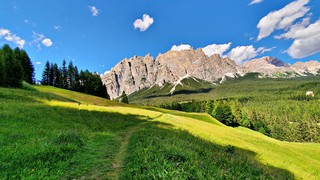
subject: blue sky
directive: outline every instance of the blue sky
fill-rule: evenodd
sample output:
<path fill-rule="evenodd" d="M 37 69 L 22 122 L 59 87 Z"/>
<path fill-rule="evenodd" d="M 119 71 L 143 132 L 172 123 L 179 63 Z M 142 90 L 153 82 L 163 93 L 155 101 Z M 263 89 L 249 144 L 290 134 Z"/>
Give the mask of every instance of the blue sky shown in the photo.
<path fill-rule="evenodd" d="M 207 55 L 215 53 L 230 57 L 240 64 L 252 59 L 264 56 L 273 56 L 291 64 L 297 61 L 320 60 L 320 0 L 241 0 L 175 0 L 171 1 L 129 0 L 56 0 L 52 1 L 46 0 L 32 0 L 27 1 L 15 0 L 6 1 L 0 0 L 0 45 L 8 43 L 11 47 L 20 46 L 28 52 L 36 68 L 36 79 L 41 79 L 43 67 L 46 61 L 55 62 L 61 65 L 63 59 L 71 60 L 81 69 L 87 69 L 101 73 L 109 70 L 121 60 L 135 55 L 144 56 L 149 53 L 155 57 L 160 53 L 164 53 L 171 49 L 178 50 L 189 48 L 203 48 Z"/>

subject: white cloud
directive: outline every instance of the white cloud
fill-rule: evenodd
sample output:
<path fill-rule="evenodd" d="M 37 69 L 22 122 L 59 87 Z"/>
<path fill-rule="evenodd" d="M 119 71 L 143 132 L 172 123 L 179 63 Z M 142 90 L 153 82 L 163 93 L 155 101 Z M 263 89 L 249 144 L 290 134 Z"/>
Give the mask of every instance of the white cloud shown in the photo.
<path fill-rule="evenodd" d="M 179 45 L 178 46 L 176 45 L 172 46 L 171 50 L 174 51 L 178 51 L 187 50 L 192 48 L 190 45 L 186 44 L 183 44 Z"/>
<path fill-rule="evenodd" d="M 33 33 L 33 38 L 34 38 L 32 42 L 34 44 L 38 47 L 39 50 L 41 50 L 41 44 L 47 47 L 49 47 L 53 45 L 53 43 L 51 39 L 47 38 L 42 34 L 41 34 L 34 32 Z"/>
<path fill-rule="evenodd" d="M 243 63 L 252 59 L 259 55 L 263 54 L 266 52 L 272 51 L 275 47 L 271 48 L 259 47 L 261 48 L 256 49 L 251 45 L 249 46 L 239 46 L 233 49 L 226 55 L 233 60 L 238 64 L 243 64 Z"/>
<path fill-rule="evenodd" d="M 252 0 L 251 3 L 248 4 L 251 5 L 257 4 L 263 2 L 263 0 Z"/>
<path fill-rule="evenodd" d="M 89 6 L 90 11 L 92 14 L 92 16 L 98 16 L 99 14 L 99 10 L 94 6 Z"/>
<path fill-rule="evenodd" d="M 287 51 L 288 54 L 293 58 L 303 58 L 317 53 L 320 52 L 320 19 L 314 23 L 309 25 L 309 20 L 307 19 L 292 27 L 288 32 L 281 35 L 277 38 L 293 39 L 294 41 Z"/>
<path fill-rule="evenodd" d="M 36 65 L 41 65 L 42 64 L 39 60 L 38 62 L 37 60 Z"/>
<path fill-rule="evenodd" d="M 309 0 L 297 0 L 287 5 L 283 8 L 277 11 L 275 11 L 271 12 L 260 20 L 257 26 L 260 32 L 256 40 L 260 40 L 270 35 L 274 30 L 278 30 L 287 29 L 298 19 L 305 16 L 311 8 L 304 6 L 309 3 Z"/>
<path fill-rule="evenodd" d="M 136 29 L 139 28 L 141 32 L 142 31 L 146 31 L 154 22 L 154 19 L 148 15 L 146 14 L 144 14 L 142 19 L 139 19 L 135 20 L 134 24 L 134 28 Z"/>
<path fill-rule="evenodd" d="M 0 28 L 0 38 L 2 38 L 2 37 L 7 40 L 7 41 L 12 42 L 18 45 L 19 48 L 23 48 L 25 43 L 25 40 L 24 40 L 16 35 L 17 34 L 12 34 L 10 31 L 10 30 L 2 28 Z"/>
<path fill-rule="evenodd" d="M 209 57 L 213 55 L 214 54 L 219 54 L 221 56 L 229 49 L 232 43 L 230 42 L 227 44 L 212 44 L 207 46 L 203 48 L 202 49 L 205 54 Z"/>
<path fill-rule="evenodd" d="M 46 38 L 42 40 L 42 44 L 47 47 L 49 47 L 53 45 L 53 43 L 51 39 L 47 38 Z"/>

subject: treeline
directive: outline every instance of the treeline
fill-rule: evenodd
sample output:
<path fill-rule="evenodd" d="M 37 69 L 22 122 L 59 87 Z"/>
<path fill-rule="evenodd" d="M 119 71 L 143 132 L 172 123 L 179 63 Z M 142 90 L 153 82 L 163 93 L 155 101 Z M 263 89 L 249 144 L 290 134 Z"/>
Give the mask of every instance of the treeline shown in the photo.
<path fill-rule="evenodd" d="M 300 101 L 296 100 L 279 100 L 275 102 L 260 102 L 246 101 L 235 99 L 224 99 L 220 100 L 194 101 L 176 103 L 170 103 L 161 105 L 158 107 L 189 112 L 206 112 L 221 122 L 231 127 L 241 126 L 246 127 L 277 139 L 282 140 L 300 142 L 320 142 L 320 112 L 319 114 L 320 105 L 317 100 L 309 100 L 309 99 Z"/>
<path fill-rule="evenodd" d="M 76 91 L 94 95 L 105 98 L 110 99 L 105 86 L 102 82 L 99 74 L 90 72 L 87 70 L 83 71 L 82 69 L 79 73 L 78 67 L 73 65 L 72 61 L 69 62 L 68 67 L 65 59 L 60 67 L 55 63 L 46 62 L 44 71 L 43 72 L 41 84 L 43 85 L 47 85 L 61 88 Z"/>
<path fill-rule="evenodd" d="M 34 76 L 34 67 L 26 51 L 18 48 L 12 49 L 9 45 L 5 44 L 0 50 L 0 86 L 13 87 L 20 87 L 23 80 L 31 84 L 35 83 Z"/>

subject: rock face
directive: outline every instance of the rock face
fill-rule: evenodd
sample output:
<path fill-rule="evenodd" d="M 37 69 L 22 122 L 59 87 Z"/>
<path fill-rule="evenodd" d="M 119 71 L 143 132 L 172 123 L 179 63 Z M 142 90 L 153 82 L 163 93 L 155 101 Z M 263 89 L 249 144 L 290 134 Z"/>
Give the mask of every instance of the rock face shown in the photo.
<path fill-rule="evenodd" d="M 317 61 L 310 61 L 308 62 L 297 62 L 291 66 L 291 69 L 295 71 L 298 74 L 302 76 L 310 74 L 317 75 L 320 69 L 320 63 Z"/>
<path fill-rule="evenodd" d="M 244 73 L 255 72 L 261 73 L 265 75 L 273 75 L 271 74 L 282 72 L 282 73 L 287 72 L 293 71 L 294 70 L 290 69 L 290 65 L 276 58 L 271 57 L 267 56 L 268 57 L 264 57 L 250 61 L 246 62 L 243 66 L 242 69 Z"/>
<path fill-rule="evenodd" d="M 128 95 L 136 91 L 156 85 L 162 86 L 166 83 L 171 83 L 173 84 L 183 77 L 193 77 L 207 81 L 212 83 L 220 81 L 221 82 L 228 77 L 234 77 L 241 76 L 246 73 L 255 72 L 261 73 L 263 76 L 276 77 L 274 74 L 284 74 L 288 77 L 300 75 L 317 74 L 320 68 L 320 63 L 316 61 L 312 61 L 304 63 L 298 62 L 293 65 L 290 65 L 276 58 L 270 57 L 265 57 L 253 60 L 250 61 L 241 66 L 237 65 L 234 61 L 228 58 L 224 58 L 218 55 L 207 56 L 201 49 L 194 50 L 189 48 L 188 50 L 176 51 L 169 51 L 164 54 L 159 54 L 157 58 L 155 59 L 148 54 L 144 57 L 136 56 L 132 58 L 123 60 L 102 77 L 103 82 L 107 87 L 107 91 L 111 98 L 115 98 L 121 95 L 122 91 L 125 91 Z"/>
<path fill-rule="evenodd" d="M 175 51 L 169 51 L 164 54 L 159 54 L 157 58 L 155 59 L 149 55 L 142 57 L 136 56 L 130 59 L 124 59 L 102 77 L 103 81 L 107 87 L 107 91 L 111 98 L 116 98 L 124 91 L 128 94 L 150 86 L 157 85 L 161 86 L 167 83 L 173 83 L 187 75 L 211 82 L 214 82 L 225 76 L 237 76 L 237 74 L 241 74 L 240 67 L 233 61 L 228 58 L 223 58 L 218 55 L 206 56 L 201 49 L 194 50 L 190 48 L 189 50 Z"/>

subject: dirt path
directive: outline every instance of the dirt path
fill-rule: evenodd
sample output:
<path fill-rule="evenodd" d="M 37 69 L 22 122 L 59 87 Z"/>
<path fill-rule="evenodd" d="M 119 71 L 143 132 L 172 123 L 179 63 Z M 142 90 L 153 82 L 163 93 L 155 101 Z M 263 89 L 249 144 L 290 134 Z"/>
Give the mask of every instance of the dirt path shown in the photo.
<path fill-rule="evenodd" d="M 108 179 L 117 180 L 119 179 L 119 177 L 124 165 L 124 161 L 126 153 L 126 151 L 128 147 L 129 141 L 132 135 L 138 128 L 142 127 L 142 126 L 147 123 L 142 123 L 142 124 L 132 127 L 127 130 L 124 135 L 120 137 L 122 140 L 119 150 L 116 155 L 112 163 L 113 171 L 108 174 L 107 177 Z"/>

